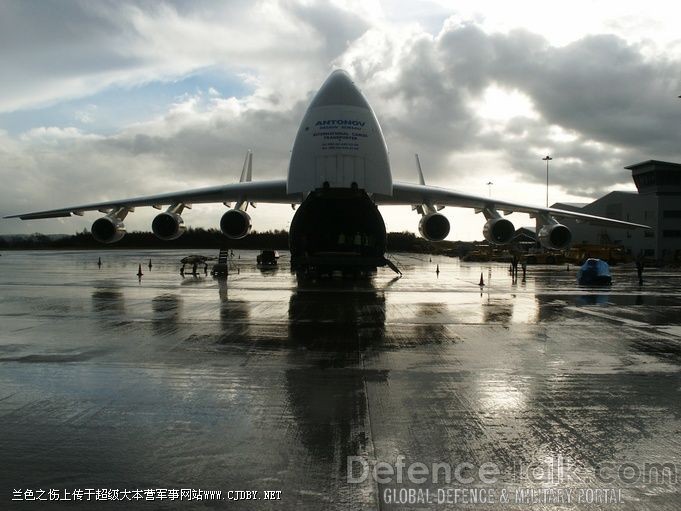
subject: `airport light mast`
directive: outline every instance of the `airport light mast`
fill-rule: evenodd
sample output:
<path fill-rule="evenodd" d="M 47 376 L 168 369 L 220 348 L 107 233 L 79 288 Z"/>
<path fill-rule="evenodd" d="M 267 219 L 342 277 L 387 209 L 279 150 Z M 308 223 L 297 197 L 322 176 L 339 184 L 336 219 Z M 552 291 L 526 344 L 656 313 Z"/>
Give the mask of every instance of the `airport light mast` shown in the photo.
<path fill-rule="evenodd" d="M 553 158 L 548 155 L 541 160 L 546 161 L 546 206 L 548 209 L 549 201 L 548 203 L 549 189 L 549 161 L 553 159 Z"/>
<path fill-rule="evenodd" d="M 491 188 L 493 184 L 493 182 L 489 181 L 488 183 L 487 181 L 488 191 L 488 195 L 491 199 Z"/>

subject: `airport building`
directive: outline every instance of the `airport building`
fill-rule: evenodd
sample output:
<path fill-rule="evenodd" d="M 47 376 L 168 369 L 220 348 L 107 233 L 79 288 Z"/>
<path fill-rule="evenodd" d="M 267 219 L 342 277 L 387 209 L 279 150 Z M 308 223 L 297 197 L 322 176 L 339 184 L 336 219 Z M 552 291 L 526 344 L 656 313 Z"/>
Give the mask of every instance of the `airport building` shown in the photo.
<path fill-rule="evenodd" d="M 624 167 L 630 170 L 638 192 L 614 191 L 588 204 L 556 203 L 552 207 L 650 225 L 652 230 L 628 230 L 589 225 L 564 218 L 563 223 L 569 227 L 573 234 L 573 244 L 585 243 L 622 245 L 631 256 L 636 257 L 642 255 L 659 263 L 681 261 L 681 164 L 654 160 L 650 160 Z"/>

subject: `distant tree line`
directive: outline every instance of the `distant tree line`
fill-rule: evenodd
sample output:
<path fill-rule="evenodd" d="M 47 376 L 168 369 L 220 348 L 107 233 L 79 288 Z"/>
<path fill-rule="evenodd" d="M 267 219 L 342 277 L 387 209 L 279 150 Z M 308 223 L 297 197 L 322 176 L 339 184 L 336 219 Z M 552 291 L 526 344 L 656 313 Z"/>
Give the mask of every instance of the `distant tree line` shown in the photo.
<path fill-rule="evenodd" d="M 232 240 L 226 237 L 218 229 L 190 228 L 179 238 L 172 241 L 160 240 L 150 232 L 129 232 L 117 243 L 109 245 L 97 242 L 87 230 L 70 236 L 56 237 L 38 233 L 27 236 L 0 236 L 0 250 L 79 249 L 217 249 L 223 248 L 246 249 L 267 249 L 284 250 L 288 249 L 288 232 L 284 230 L 262 231 L 254 231 L 241 240 Z M 431 242 L 408 232 L 393 232 L 387 234 L 387 248 L 389 252 L 404 252 L 442 254 L 457 256 L 461 256 L 470 251 L 473 244 L 465 242 Z"/>

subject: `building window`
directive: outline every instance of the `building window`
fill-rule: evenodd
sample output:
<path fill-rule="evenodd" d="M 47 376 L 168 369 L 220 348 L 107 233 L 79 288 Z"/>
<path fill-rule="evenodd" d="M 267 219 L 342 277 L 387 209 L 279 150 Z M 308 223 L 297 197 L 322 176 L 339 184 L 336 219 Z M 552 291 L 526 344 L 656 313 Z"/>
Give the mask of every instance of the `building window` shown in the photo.
<path fill-rule="evenodd" d="M 681 177 L 678 172 L 658 171 L 656 178 L 658 185 L 677 185 L 681 184 Z"/>
<path fill-rule="evenodd" d="M 668 238 L 681 238 L 681 230 L 663 230 L 663 237 Z"/>
<path fill-rule="evenodd" d="M 666 210 L 664 211 L 663 212 L 663 218 L 681 218 L 681 210 Z"/>
<path fill-rule="evenodd" d="M 651 230 L 647 230 L 645 231 L 644 232 L 644 237 L 649 238 L 654 238 L 654 232 Z"/>
<path fill-rule="evenodd" d="M 634 180 L 637 186 L 638 187 L 651 185 L 655 185 L 655 176 L 653 172 L 648 172 L 634 176 Z"/>
<path fill-rule="evenodd" d="M 653 249 L 645 249 L 644 252 L 644 256 L 650 257 L 654 257 L 655 253 L 655 250 Z"/>

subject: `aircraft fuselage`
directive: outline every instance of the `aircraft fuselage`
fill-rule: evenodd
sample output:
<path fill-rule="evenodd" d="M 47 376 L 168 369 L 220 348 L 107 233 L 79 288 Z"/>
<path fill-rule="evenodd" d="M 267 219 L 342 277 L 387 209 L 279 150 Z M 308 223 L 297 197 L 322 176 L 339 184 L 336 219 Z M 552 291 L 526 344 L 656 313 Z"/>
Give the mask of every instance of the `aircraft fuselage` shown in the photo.
<path fill-rule="evenodd" d="M 378 120 L 366 99 L 345 72 L 340 70 L 332 73 L 314 97 L 301 122 L 292 151 L 287 180 L 287 192 L 307 195 L 291 221 L 290 234 L 291 261 L 293 270 L 323 272 L 337 270 L 369 272 L 385 264 L 386 232 L 383 218 L 370 197 L 375 193 L 391 195 L 392 191 L 392 179 L 386 144 Z"/>

